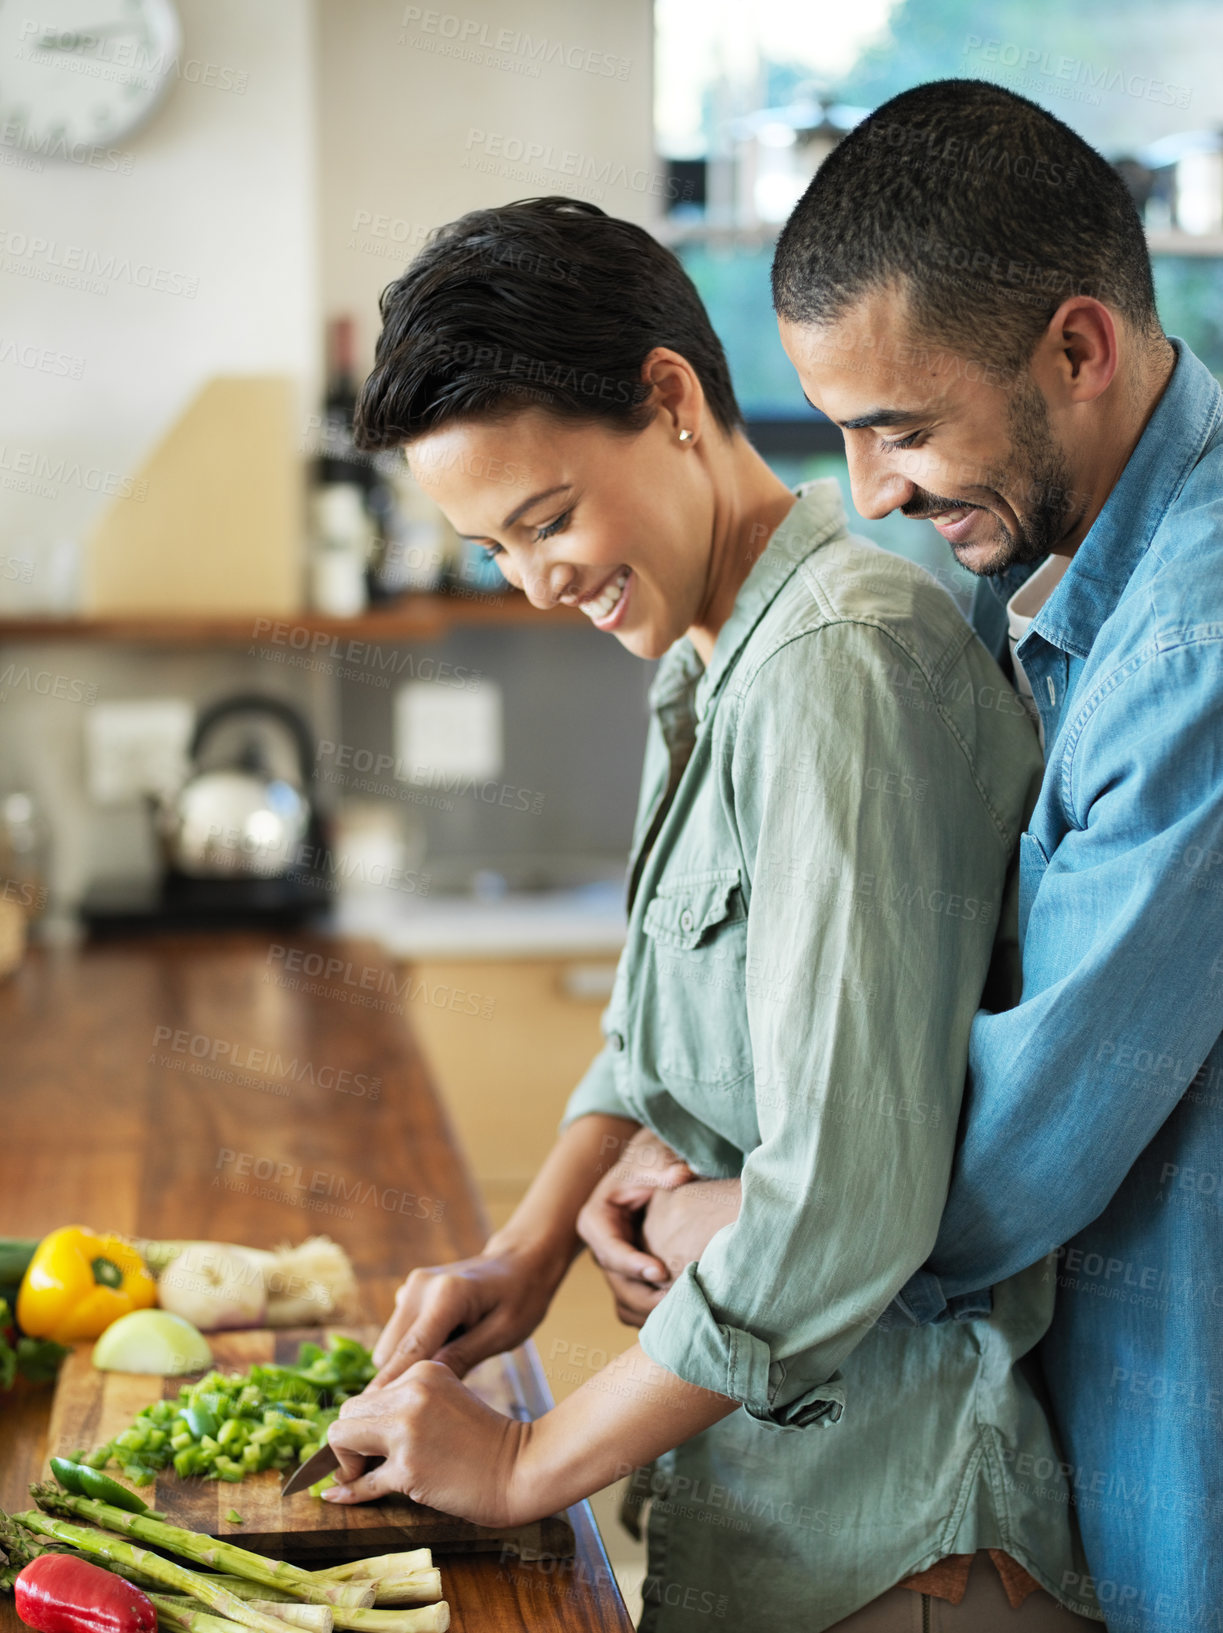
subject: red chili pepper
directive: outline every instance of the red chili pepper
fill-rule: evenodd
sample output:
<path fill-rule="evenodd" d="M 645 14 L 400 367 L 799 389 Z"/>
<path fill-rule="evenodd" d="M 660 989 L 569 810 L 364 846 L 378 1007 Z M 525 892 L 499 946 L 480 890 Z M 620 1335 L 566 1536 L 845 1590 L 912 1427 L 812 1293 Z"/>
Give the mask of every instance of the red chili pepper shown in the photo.
<path fill-rule="evenodd" d="M 37 1557 L 20 1572 L 15 1581 L 16 1610 L 22 1621 L 39 1633 L 156 1633 L 157 1621 L 155 1607 L 140 1589 L 107 1571 L 84 1560 L 65 1555 L 48 1553 Z"/>

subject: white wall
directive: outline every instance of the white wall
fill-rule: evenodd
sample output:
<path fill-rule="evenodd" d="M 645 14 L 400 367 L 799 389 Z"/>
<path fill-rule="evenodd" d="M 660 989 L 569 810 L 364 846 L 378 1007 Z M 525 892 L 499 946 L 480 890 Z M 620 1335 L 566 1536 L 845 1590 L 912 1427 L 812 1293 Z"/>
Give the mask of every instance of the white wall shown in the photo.
<path fill-rule="evenodd" d="M 56 541 L 82 541 L 110 499 L 97 490 L 99 472 L 123 481 L 209 375 L 284 372 L 301 385 L 303 415 L 316 396 L 317 330 L 314 7 L 308 0 L 178 0 L 185 41 L 178 73 L 148 124 L 118 145 L 123 166 L 113 172 L 67 161 L 29 169 L 12 149 L 0 150 L 0 486 L 0 611 L 47 602 Z M 0 648 L 0 790 L 20 785 L 34 791 L 53 829 L 52 883 L 57 901 L 70 904 L 95 874 L 149 872 L 156 866 L 145 812 L 137 806 L 96 810 L 87 799 L 84 772 L 84 725 L 93 700 L 169 695 L 205 700 L 253 683 L 274 691 L 287 689 L 285 677 L 264 676 L 259 660 L 230 652 L 143 650 L 75 643 Z M 148 289 L 116 272 L 98 293 L 29 275 L 70 262 L 69 245 L 132 265 L 164 269 L 173 287 L 195 282 L 195 298 Z M 20 492 L 23 466 L 40 457 L 65 462 L 63 479 Z M 67 376 L 15 361 L 31 347 L 72 360 Z M 35 238 L 57 247 L 35 253 Z"/>
<path fill-rule="evenodd" d="M 585 197 L 609 212 L 647 224 L 658 217 L 664 180 L 652 156 L 652 0 L 454 0 L 435 9 L 398 0 L 320 0 L 319 118 L 321 304 L 327 315 L 351 312 L 356 318 L 361 360 L 370 364 L 378 328 L 377 295 L 405 266 L 429 230 L 471 209 L 553 192 Z"/>
<path fill-rule="evenodd" d="M 363 359 L 373 356 L 379 290 L 398 273 L 428 229 L 472 207 L 545 192 L 571 192 L 644 223 L 657 216 L 662 182 L 652 162 L 651 0 L 464 0 L 461 13 L 431 12 L 392 0 L 180 0 L 185 60 L 244 76 L 242 93 L 179 78 L 147 126 L 122 145 L 132 161 L 126 175 L 66 163 L 25 170 L 0 146 L 0 231 L 83 247 L 199 280 L 194 300 L 147 290 L 116 277 L 101 296 L 22 275 L 49 257 L 0 250 L 0 614 L 48 591 L 54 541 L 83 539 L 107 499 L 68 479 L 52 498 L 13 487 L 21 453 L 124 477 L 210 374 L 283 371 L 303 382 L 303 442 L 319 387 L 323 315 L 353 312 Z M 70 905 L 93 876 L 150 873 L 156 865 L 142 808 L 91 806 L 85 787 L 83 738 L 90 700 L 185 696 L 197 702 L 248 686 L 297 698 L 324 735 L 346 717 L 380 749 L 388 723 L 345 706 L 338 680 L 270 664 L 253 651 L 139 649 L 62 642 L 0 646 L 0 788 L 30 787 L 53 824 L 55 895 Z M 579 790 L 566 765 L 566 732 L 557 732 L 551 760 L 529 772 L 567 815 L 563 832 L 511 833 L 483 812 L 476 826 L 430 836 L 440 848 L 494 857 L 507 850 L 626 843 L 635 786 L 644 668 L 632 668 L 627 727 L 622 663 L 591 634 L 590 655 L 564 677 L 574 730 L 602 742 L 620 728 L 632 737 L 619 764 L 606 759 Z M 529 670 L 549 662 L 549 634 L 501 640 L 497 668 L 510 714 L 529 714 Z M 8 341 L 84 361 L 77 379 L 6 361 Z M 484 61 L 439 55 L 461 31 Z M 32 584 L 5 574 L 13 559 L 36 562 Z M 620 813 L 613 838 L 603 835 L 607 811 Z M 560 790 L 584 806 L 561 806 Z M 533 144 L 531 163 L 513 160 Z"/>
<path fill-rule="evenodd" d="M 74 360 L 67 376 L 13 363 L 0 351 L 0 552 L 36 562 L 31 584 L 0 574 L 0 611 L 20 597 L 44 600 L 42 552 L 57 540 L 81 540 L 108 499 L 89 485 L 91 471 L 130 477 L 147 451 L 207 377 L 219 373 L 287 372 L 313 397 L 317 323 L 316 202 L 314 136 L 314 13 L 308 0 L 178 0 L 185 38 L 179 73 L 146 126 L 118 145 L 124 167 L 112 172 L 80 163 L 48 161 L 31 170 L 15 150 L 0 148 L 0 341 L 52 351 Z M 72 246 L 114 261 L 116 270 L 97 293 L 55 282 Z M 80 466 L 80 475 L 52 483 L 55 493 L 17 491 L 23 467 L 42 456 Z M 134 279 L 136 267 L 164 268 L 170 287 L 196 287 L 195 298 L 142 287 Z M 39 238 L 55 249 L 33 250 Z"/>
<path fill-rule="evenodd" d="M 377 295 L 407 264 L 430 230 L 471 209 L 553 192 L 582 198 L 647 226 L 660 216 L 665 177 L 653 159 L 653 17 L 651 0 L 452 0 L 434 9 L 400 0 L 320 0 L 319 50 L 320 302 L 325 316 L 351 314 L 356 320 L 359 365 L 370 366 L 378 330 Z M 419 811 L 427 836 L 427 870 L 442 888 L 462 885 L 479 866 L 499 869 L 517 885 L 613 862 L 628 848 L 644 734 L 647 667 L 595 632 L 547 628 L 457 634 L 427 652 L 436 658 L 475 667 L 503 689 L 507 779 L 544 795 L 541 815 L 527 815 L 463 800 L 452 814 Z M 340 706 L 343 740 L 378 754 L 392 747 L 389 698 L 367 686 L 344 685 Z"/>

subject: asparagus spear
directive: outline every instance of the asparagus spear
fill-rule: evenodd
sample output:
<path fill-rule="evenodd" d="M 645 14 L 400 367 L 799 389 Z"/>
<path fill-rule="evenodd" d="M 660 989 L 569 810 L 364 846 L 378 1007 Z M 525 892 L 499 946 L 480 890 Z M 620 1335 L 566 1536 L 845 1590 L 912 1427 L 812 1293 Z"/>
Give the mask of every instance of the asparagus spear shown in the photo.
<path fill-rule="evenodd" d="M 48 1551 L 16 1527 L 4 1513 L 0 1511 L 0 1564 L 0 1591 L 11 1592 L 16 1578 L 22 1568 L 41 1552 Z"/>
<path fill-rule="evenodd" d="M 376 1590 L 375 1605 L 381 1607 L 425 1603 L 440 1599 L 442 1593 L 440 1573 L 436 1568 L 424 1569 L 406 1573 L 398 1577 L 381 1579 L 371 1584 Z M 364 1610 L 360 1622 L 347 1622 L 342 1618 L 356 1613 L 347 1607 L 333 1607 L 336 1627 L 357 1626 L 372 1628 L 373 1624 L 364 1619 Z M 265 1596 L 264 1590 L 252 1587 L 245 1593 L 235 1579 L 227 1577 L 223 1580 L 231 1592 L 248 1599 L 256 1595 Z M 297 1597 L 295 1589 L 288 1589 L 285 1597 Z"/>
<path fill-rule="evenodd" d="M 423 1569 L 430 1569 L 433 1565 L 431 1550 L 426 1547 L 409 1551 L 385 1554 L 352 1561 L 312 1573 L 317 1577 L 341 1581 L 377 1579 L 386 1576 L 401 1575 Z"/>
<path fill-rule="evenodd" d="M 76 1551 L 67 1548 L 47 1545 L 39 1542 L 28 1532 L 17 1526 L 7 1514 L 0 1510 L 0 1592 L 12 1592 L 17 1575 L 25 1566 L 40 1555 L 48 1553 L 72 1553 Z"/>
<path fill-rule="evenodd" d="M 248 1603 L 285 1623 L 289 1627 L 304 1629 L 308 1633 L 333 1633 L 332 1611 L 329 1606 L 260 1599 L 247 1599 Z M 150 1593 L 149 1597 L 159 1610 L 164 1606 L 179 1615 L 182 1633 L 238 1633 L 237 1624 L 227 1624 L 223 1629 L 217 1619 L 197 1610 L 193 1600 L 180 1596 L 166 1596 Z M 180 1620 L 184 1613 L 195 1618 L 190 1627 Z"/>
<path fill-rule="evenodd" d="M 410 1633 L 427 1625 L 417 1620 L 420 1613 L 414 1609 L 385 1609 L 334 1607 L 333 1612 L 335 1629 L 350 1633 Z M 240 1578 L 223 1575 L 210 1579 L 226 1587 L 238 1597 L 248 1597 L 258 1593 L 272 1602 L 280 1602 L 291 1597 L 283 1590 L 260 1589 Z M 434 1573 L 438 1578 L 437 1591 L 440 1595 L 440 1573 Z"/>
<path fill-rule="evenodd" d="M 214 1609 L 223 1617 L 263 1633 L 285 1633 L 285 1623 L 254 1608 L 224 1588 L 214 1586 L 206 1577 L 129 1543 L 125 1539 L 108 1535 L 91 1527 L 75 1525 L 33 1509 L 13 1516 L 16 1522 L 38 1535 L 63 1542 L 99 1560 L 130 1566 L 161 1585 L 189 1595 Z"/>
<path fill-rule="evenodd" d="M 423 1605 L 412 1608 L 337 1608 L 335 1612 L 335 1628 L 348 1633 L 424 1633 L 436 1627 L 445 1629 L 449 1624 L 449 1609 L 446 1600 L 440 1600 L 435 1604 Z"/>
<path fill-rule="evenodd" d="M 427 1598 L 441 1597 L 440 1577 L 436 1592 L 431 1591 L 432 1555 L 428 1548 L 383 1555 L 352 1562 L 315 1573 L 318 1577 L 333 1580 L 375 1580 L 377 1587 L 374 1603 L 377 1607 L 423 1602 Z"/>
<path fill-rule="evenodd" d="M 230 1544 L 152 1519 L 148 1514 L 135 1514 L 95 1500 L 71 1495 L 50 1484 L 31 1485 L 31 1494 L 42 1509 L 53 1515 L 75 1515 L 111 1530 L 190 1559 L 210 1569 L 226 1569 L 251 1581 L 288 1589 L 295 1599 L 341 1606 L 368 1606 L 375 1601 L 374 1583 L 321 1581 L 307 1571 L 286 1562 L 273 1561 Z"/>
<path fill-rule="evenodd" d="M 249 1601 L 254 1607 L 279 1618 L 291 1627 L 303 1629 L 308 1633 L 333 1633 L 333 1613 L 330 1606 L 276 1601 L 263 1599 Z"/>
<path fill-rule="evenodd" d="M 404 1574 L 398 1577 L 379 1579 L 375 1585 L 374 1605 L 378 1607 L 407 1605 L 431 1601 L 441 1597 L 440 1572 L 434 1568 Z"/>
<path fill-rule="evenodd" d="M 196 1600 L 174 1597 L 144 1590 L 157 1611 L 159 1627 L 169 1633 L 247 1633 L 241 1624 L 198 1610 Z"/>

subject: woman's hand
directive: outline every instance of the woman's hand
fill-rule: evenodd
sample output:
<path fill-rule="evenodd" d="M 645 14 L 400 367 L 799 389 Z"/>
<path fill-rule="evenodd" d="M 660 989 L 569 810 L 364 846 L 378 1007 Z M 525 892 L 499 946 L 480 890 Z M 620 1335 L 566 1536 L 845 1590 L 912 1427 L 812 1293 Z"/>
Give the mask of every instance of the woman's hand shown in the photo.
<path fill-rule="evenodd" d="M 417 1362 L 392 1386 L 345 1401 L 327 1436 L 339 1457 L 342 1483 L 323 1494 L 335 1504 L 366 1501 L 392 1491 L 482 1525 L 497 1527 L 523 1524 L 565 1508 L 735 1411 L 738 1402 L 682 1381 L 634 1346 L 534 1423 L 511 1421 L 483 1403 L 439 1363 Z M 362 1474 L 366 1457 L 384 1456 L 381 1466 Z"/>
<path fill-rule="evenodd" d="M 623 1118 L 591 1113 L 574 1121 L 561 1135 L 512 1218 L 486 1244 L 482 1254 L 452 1264 L 414 1270 L 397 1292 L 394 1312 L 374 1346 L 374 1360 L 380 1369 L 367 1390 L 382 1390 L 418 1361 L 438 1359 L 460 1377 L 480 1360 L 522 1343 L 537 1327 L 580 1245 L 574 1226 L 580 1207 L 639 1126 Z"/>
<path fill-rule="evenodd" d="M 517 1490 L 516 1472 L 531 1426 L 505 1417 L 477 1398 L 447 1366 L 431 1361 L 416 1361 L 393 1385 L 346 1400 L 327 1437 L 339 1457 L 338 1485 L 323 1493 L 333 1503 L 360 1503 L 393 1492 L 403 1492 L 414 1500 L 481 1525 L 496 1527 L 518 1524 L 540 1516 L 527 1512 Z M 364 1474 L 365 1459 L 378 1455 L 386 1459 L 381 1465 Z"/>
<path fill-rule="evenodd" d="M 447 1265 L 415 1269 L 397 1291 L 394 1312 L 375 1344 L 373 1358 L 380 1369 L 366 1391 L 382 1391 L 423 1359 L 440 1361 L 460 1378 L 480 1360 L 515 1347 L 529 1337 L 542 1318 L 568 1266 L 568 1258 L 521 1251 L 492 1251 L 492 1242 L 483 1254 Z"/>

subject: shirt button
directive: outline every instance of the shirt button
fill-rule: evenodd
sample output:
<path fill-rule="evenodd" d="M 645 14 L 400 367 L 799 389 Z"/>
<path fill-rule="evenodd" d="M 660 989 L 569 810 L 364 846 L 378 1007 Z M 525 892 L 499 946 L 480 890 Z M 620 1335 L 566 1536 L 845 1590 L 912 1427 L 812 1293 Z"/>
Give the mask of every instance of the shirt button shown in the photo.
<path fill-rule="evenodd" d="M 680 921 L 681 927 L 684 932 L 691 932 L 694 927 L 695 921 L 693 913 L 689 910 L 686 910 L 682 913 Z"/>
<path fill-rule="evenodd" d="M 612 1050 L 616 1052 L 622 1051 L 625 1045 L 625 1041 L 622 1034 L 617 1031 L 613 1031 L 608 1036 L 607 1042 Z"/>

